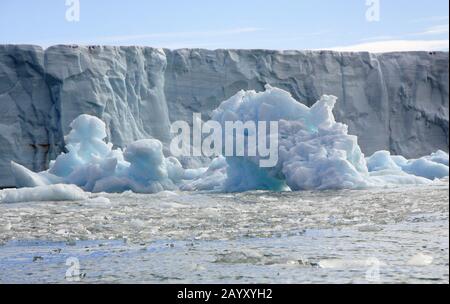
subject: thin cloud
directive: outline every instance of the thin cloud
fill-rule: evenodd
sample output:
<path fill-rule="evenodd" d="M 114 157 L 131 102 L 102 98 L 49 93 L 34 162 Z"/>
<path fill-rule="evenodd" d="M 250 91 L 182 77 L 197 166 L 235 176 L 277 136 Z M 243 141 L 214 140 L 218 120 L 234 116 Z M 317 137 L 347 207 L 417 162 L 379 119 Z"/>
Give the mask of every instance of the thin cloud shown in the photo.
<path fill-rule="evenodd" d="M 411 34 L 412 35 L 420 36 L 431 35 L 435 35 L 448 34 L 449 32 L 449 24 L 444 24 L 446 25 L 439 25 L 430 27 L 424 31 L 422 32 Z"/>
<path fill-rule="evenodd" d="M 360 42 L 364 42 L 391 41 L 393 40 L 398 41 L 405 41 L 407 37 L 421 36 L 425 36 L 442 35 L 449 34 L 449 26 L 450 25 L 446 24 L 444 25 L 440 25 L 429 27 L 420 32 L 402 34 L 402 35 L 393 36 L 389 35 L 383 35 L 371 37 L 360 39 Z"/>
<path fill-rule="evenodd" d="M 325 48 L 325 50 L 329 50 L 347 52 L 362 52 L 364 51 L 376 53 L 390 52 L 411 51 L 441 51 L 448 50 L 449 40 L 393 40 L 379 41 L 357 44 L 345 46 L 338 46 L 330 48 Z"/>
<path fill-rule="evenodd" d="M 411 22 L 415 23 L 420 22 L 432 22 L 443 21 L 447 21 L 449 20 L 449 16 L 429 16 L 431 17 L 420 18 L 411 20 Z"/>

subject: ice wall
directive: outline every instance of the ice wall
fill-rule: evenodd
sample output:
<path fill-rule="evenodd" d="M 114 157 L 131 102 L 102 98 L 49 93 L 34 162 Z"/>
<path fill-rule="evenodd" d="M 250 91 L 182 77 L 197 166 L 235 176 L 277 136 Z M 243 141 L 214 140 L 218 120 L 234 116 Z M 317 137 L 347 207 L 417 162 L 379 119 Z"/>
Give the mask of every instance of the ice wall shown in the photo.
<path fill-rule="evenodd" d="M 205 120 L 220 103 L 242 89 L 263 90 L 265 83 L 290 91 L 294 98 L 310 106 L 324 94 L 336 95 L 339 99 L 334 112 L 336 118 L 349 126 L 349 133 L 358 136 L 363 152 L 369 155 L 378 150 L 385 150 L 411 158 L 429 154 L 439 149 L 448 151 L 448 52 L 423 52 L 379 54 L 318 51 L 216 50 L 183 49 L 174 51 L 142 47 L 54 46 L 44 50 L 38 46 L 4 45 L 0 47 L 0 178 L 0 186 L 15 185 L 10 170 L 10 161 L 14 160 L 35 171 L 43 170 L 50 159 L 54 159 L 64 148 L 63 134 L 69 132 L 69 125 L 79 114 L 92 114 L 106 122 L 108 139 L 119 148 L 138 139 L 153 137 L 168 142 L 170 120 L 192 120 L 192 112 L 203 112 Z"/>

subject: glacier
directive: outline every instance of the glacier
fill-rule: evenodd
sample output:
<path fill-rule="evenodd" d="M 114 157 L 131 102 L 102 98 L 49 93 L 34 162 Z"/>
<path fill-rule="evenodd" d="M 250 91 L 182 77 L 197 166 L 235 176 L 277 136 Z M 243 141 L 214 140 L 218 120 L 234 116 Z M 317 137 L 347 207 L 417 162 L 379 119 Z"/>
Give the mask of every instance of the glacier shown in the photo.
<path fill-rule="evenodd" d="M 70 124 L 71 130 L 65 138 L 67 153 L 61 153 L 55 160 L 50 162 L 48 170 L 36 173 L 12 161 L 11 165 L 17 187 L 36 187 L 45 193 L 45 188 L 63 184 L 75 185 L 88 192 L 122 192 L 153 193 L 169 190 L 201 190 L 233 192 L 252 190 L 284 191 L 342 189 L 362 189 L 377 187 L 430 184 L 449 175 L 448 154 L 440 150 L 428 156 L 409 160 L 401 156 L 393 156 L 387 151 L 378 151 L 366 159 L 360 148 L 356 136 L 348 134 L 348 126 L 336 121 L 332 112 L 337 100 L 336 96 L 324 95 L 310 107 L 297 102 L 289 92 L 266 85 L 264 92 L 241 91 L 221 104 L 212 114 L 212 119 L 222 125 L 227 121 L 278 121 L 280 126 L 277 134 L 267 134 L 266 142 L 278 138 L 278 162 L 272 167 L 259 167 L 259 157 L 244 153 L 240 156 L 220 156 L 214 159 L 207 168 L 185 169 L 176 157 L 164 155 L 161 141 L 154 139 L 142 139 L 131 143 L 123 149 L 114 147 L 107 139 L 106 124 L 97 117 L 85 114 L 80 115 Z M 233 132 L 225 136 L 237 137 L 237 133 Z M 23 195 L 18 195 L 19 199 L 23 199 Z"/>
<path fill-rule="evenodd" d="M 337 120 L 348 126 L 349 133 L 357 136 L 360 149 L 366 156 L 382 150 L 411 159 L 416 159 L 439 150 L 448 153 L 448 52 L 408 52 L 377 54 L 365 53 L 345 53 L 325 51 L 218 50 L 188 49 L 173 50 L 144 47 L 131 47 L 60 45 L 45 48 L 29 45 L 0 45 L 0 155 L 0 187 L 15 186 L 15 180 L 10 164 L 12 160 L 35 172 L 47 170 L 50 162 L 63 152 L 67 152 L 64 134 L 69 134 L 71 122 L 81 114 L 88 114 L 100 118 L 105 124 L 107 137 L 114 149 L 123 149 L 133 142 L 144 139 L 157 139 L 162 143 L 163 154 L 167 156 L 167 144 L 170 139 L 170 123 L 177 120 L 191 121 L 193 112 L 199 112 L 208 120 L 223 100 L 227 100 L 241 90 L 263 91 L 266 84 L 285 90 L 295 99 L 310 107 L 323 95 L 335 95 L 339 101 L 332 111 Z M 208 165 L 210 159 L 180 158 L 181 166 L 194 170 L 184 174 L 198 175 L 194 169 Z M 212 181 L 220 175 L 217 170 L 206 171 Z M 417 170 L 421 166 L 419 162 L 407 170 Z"/>

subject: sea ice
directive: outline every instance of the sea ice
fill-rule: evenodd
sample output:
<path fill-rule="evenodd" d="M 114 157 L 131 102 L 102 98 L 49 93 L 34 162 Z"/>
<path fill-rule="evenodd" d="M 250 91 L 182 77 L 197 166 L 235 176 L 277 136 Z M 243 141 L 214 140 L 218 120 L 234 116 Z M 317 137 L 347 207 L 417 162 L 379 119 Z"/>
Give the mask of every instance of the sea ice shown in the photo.
<path fill-rule="evenodd" d="M 433 258 L 432 256 L 421 253 L 419 253 L 415 255 L 408 260 L 407 264 L 411 266 L 427 266 L 432 264 L 433 262 Z"/>
<path fill-rule="evenodd" d="M 31 188 L 9 189 L 0 190 L 0 203 L 17 203 L 21 202 L 44 201 L 66 201 L 85 200 L 89 198 L 88 194 L 78 187 L 74 185 L 60 184 L 56 184 L 54 185 L 50 185 L 38 186 Z"/>

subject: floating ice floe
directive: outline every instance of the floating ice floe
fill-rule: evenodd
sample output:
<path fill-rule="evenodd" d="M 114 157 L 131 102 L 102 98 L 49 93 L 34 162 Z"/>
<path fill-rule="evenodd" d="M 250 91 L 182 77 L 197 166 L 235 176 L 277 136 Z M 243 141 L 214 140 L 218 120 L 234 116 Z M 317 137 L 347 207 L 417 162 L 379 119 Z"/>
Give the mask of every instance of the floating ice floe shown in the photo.
<path fill-rule="evenodd" d="M 392 172 L 391 174 L 397 174 L 402 171 L 404 172 L 403 176 L 414 175 L 412 176 L 422 177 L 431 180 L 438 178 L 443 178 L 449 175 L 448 158 L 449 158 L 448 154 L 442 151 L 438 151 L 430 155 L 418 159 L 408 160 L 402 156 L 391 156 L 389 151 L 377 151 L 372 156 L 367 158 L 367 165 L 370 172 Z"/>
<path fill-rule="evenodd" d="M 226 121 L 277 121 L 279 130 L 276 135 L 278 140 L 277 161 L 272 167 L 260 167 L 261 156 L 220 156 L 212 161 L 208 168 L 184 169 L 177 158 L 163 155 L 163 145 L 157 139 L 143 139 L 130 144 L 123 150 L 113 148 L 111 143 L 106 142 L 106 126 L 99 118 L 83 114 L 72 122 L 70 133 L 65 137 L 67 153 L 63 153 L 50 163 L 47 171 L 35 173 L 20 165 L 13 162 L 11 166 L 17 187 L 37 187 L 55 184 L 73 184 L 88 192 L 126 192 L 151 193 L 176 190 L 209 190 L 233 192 L 251 190 L 295 190 L 351 189 L 432 183 L 434 179 L 448 176 L 448 154 L 442 151 L 414 160 L 408 160 L 400 156 L 392 156 L 388 151 L 380 151 L 367 158 L 362 153 L 355 136 L 349 135 L 347 125 L 335 121 L 332 111 L 337 97 L 325 95 L 310 108 L 298 102 L 287 91 L 267 86 L 265 92 L 242 91 L 223 103 L 213 112 L 212 119 L 224 125 Z M 267 133 L 266 143 L 275 140 L 274 134 Z"/>
<path fill-rule="evenodd" d="M 411 266 L 427 266 L 432 264 L 433 262 L 433 258 L 432 256 L 421 253 L 419 253 L 409 259 L 407 263 L 407 264 Z"/>
<path fill-rule="evenodd" d="M 15 203 L 24 202 L 47 201 L 72 201 L 85 200 L 89 198 L 88 194 L 78 187 L 74 185 L 62 184 L 57 184 L 53 185 L 46 185 L 38 186 L 31 188 L 12 189 L 8 189 L 0 190 L 0 203 Z"/>

